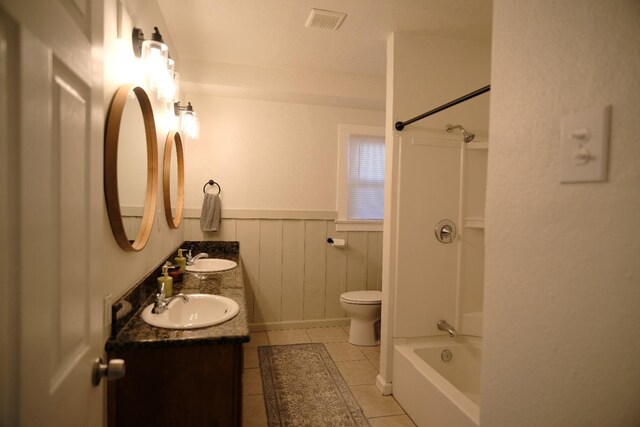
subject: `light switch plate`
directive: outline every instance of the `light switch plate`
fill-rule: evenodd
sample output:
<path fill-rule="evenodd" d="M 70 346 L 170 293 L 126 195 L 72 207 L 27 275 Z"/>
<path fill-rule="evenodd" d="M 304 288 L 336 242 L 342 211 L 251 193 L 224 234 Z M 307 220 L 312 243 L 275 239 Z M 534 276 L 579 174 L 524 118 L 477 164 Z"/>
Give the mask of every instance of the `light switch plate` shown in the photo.
<path fill-rule="evenodd" d="M 591 108 L 590 109 L 563 117 L 561 123 L 561 156 L 560 163 L 561 171 L 560 182 L 565 183 L 607 181 L 608 150 L 610 127 L 610 106 Z"/>

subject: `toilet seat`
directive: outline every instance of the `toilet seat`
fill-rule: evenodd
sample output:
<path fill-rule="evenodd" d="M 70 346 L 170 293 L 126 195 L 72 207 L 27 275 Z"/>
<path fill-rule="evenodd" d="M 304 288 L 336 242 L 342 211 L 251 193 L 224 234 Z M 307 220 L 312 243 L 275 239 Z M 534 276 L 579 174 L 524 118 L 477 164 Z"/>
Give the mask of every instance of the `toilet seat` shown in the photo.
<path fill-rule="evenodd" d="M 340 299 L 345 302 L 350 304 L 365 305 L 372 305 L 381 304 L 382 296 L 382 292 L 378 291 L 354 291 L 341 294 Z"/>

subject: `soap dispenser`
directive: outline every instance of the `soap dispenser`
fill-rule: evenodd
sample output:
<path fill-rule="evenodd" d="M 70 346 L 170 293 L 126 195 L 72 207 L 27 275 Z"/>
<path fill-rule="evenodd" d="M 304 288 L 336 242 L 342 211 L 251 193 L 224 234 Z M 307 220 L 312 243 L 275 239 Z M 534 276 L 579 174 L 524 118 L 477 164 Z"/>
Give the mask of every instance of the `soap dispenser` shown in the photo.
<path fill-rule="evenodd" d="M 178 256 L 174 258 L 175 264 L 179 266 L 181 272 L 185 272 L 186 270 L 186 258 L 185 258 L 183 253 L 184 249 L 178 249 Z"/>
<path fill-rule="evenodd" d="M 168 269 L 168 265 L 163 265 L 162 270 L 163 275 L 157 278 L 158 288 L 159 292 L 162 288 L 163 283 L 164 285 L 164 289 L 165 297 L 171 297 L 173 293 L 173 278 L 169 276 Z"/>

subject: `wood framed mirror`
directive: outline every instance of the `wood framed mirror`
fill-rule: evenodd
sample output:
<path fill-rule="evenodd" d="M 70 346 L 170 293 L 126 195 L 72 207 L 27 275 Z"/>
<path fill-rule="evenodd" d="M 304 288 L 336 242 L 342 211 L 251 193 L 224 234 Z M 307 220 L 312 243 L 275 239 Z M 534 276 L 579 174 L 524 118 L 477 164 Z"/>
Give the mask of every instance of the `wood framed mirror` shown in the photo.
<path fill-rule="evenodd" d="M 165 215 L 169 227 L 176 230 L 180 225 L 183 214 L 184 192 L 184 163 L 182 139 L 179 132 L 169 132 L 166 139 L 165 144 L 163 164 L 163 194 Z M 176 156 L 172 156 L 172 152 L 175 145 Z M 175 215 L 173 212 L 175 206 Z"/>
<path fill-rule="evenodd" d="M 104 179 L 105 195 L 108 215 L 112 231 L 119 246 L 126 251 L 139 251 L 146 247 L 153 225 L 158 187 L 158 153 L 155 120 L 149 97 L 143 88 L 131 85 L 122 85 L 116 92 L 110 104 L 107 116 L 105 134 Z M 122 200 L 128 196 L 129 188 L 141 187 L 139 207 L 123 205 Z M 123 222 L 123 210 L 135 210 L 142 219 L 126 228 Z M 140 169 L 129 172 L 122 168 L 126 163 Z M 146 186 L 144 182 L 144 175 L 146 175 Z"/>

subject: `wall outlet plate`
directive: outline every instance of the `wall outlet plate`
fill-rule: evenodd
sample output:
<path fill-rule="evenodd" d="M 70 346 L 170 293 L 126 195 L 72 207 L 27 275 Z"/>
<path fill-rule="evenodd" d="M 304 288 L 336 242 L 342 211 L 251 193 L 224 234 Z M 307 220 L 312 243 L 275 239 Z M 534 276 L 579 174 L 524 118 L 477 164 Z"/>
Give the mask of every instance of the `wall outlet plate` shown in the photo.
<path fill-rule="evenodd" d="M 561 137 L 560 182 L 567 183 L 607 181 L 608 149 L 609 142 L 611 106 L 604 107 L 597 107 L 577 113 L 564 116 L 561 122 Z"/>

